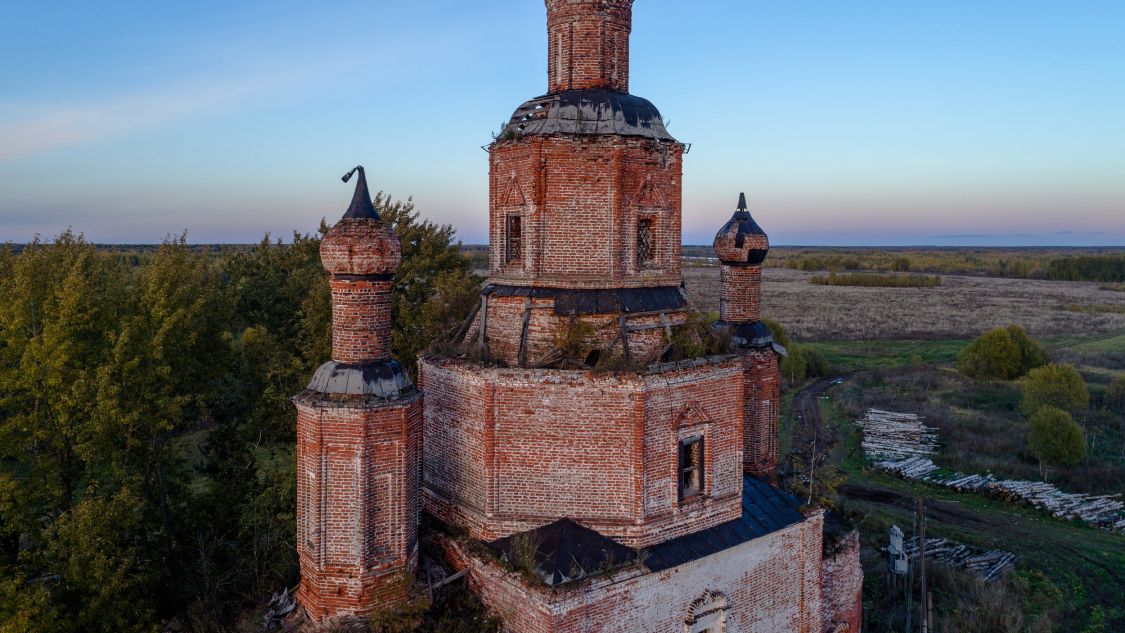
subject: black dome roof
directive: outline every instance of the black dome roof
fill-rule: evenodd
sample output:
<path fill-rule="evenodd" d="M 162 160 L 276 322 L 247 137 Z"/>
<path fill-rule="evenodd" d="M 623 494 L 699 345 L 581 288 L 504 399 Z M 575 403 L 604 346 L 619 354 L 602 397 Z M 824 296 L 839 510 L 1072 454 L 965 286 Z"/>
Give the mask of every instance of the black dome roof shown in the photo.
<path fill-rule="evenodd" d="M 648 100 L 624 92 L 602 89 L 568 90 L 567 91 L 535 98 L 526 102 L 517 109 L 500 136 L 501 140 L 527 135 L 571 134 L 590 135 L 606 135 L 611 134 L 646 137 L 658 140 L 676 140 L 667 132 L 658 109 Z"/>

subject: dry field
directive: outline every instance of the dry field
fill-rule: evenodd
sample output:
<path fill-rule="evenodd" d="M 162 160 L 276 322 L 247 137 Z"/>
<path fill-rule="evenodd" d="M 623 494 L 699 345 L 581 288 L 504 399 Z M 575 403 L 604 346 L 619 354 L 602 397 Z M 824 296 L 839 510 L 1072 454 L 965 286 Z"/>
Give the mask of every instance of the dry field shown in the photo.
<path fill-rule="evenodd" d="M 1125 333 L 1125 293 L 1100 289 L 1103 284 L 942 275 L 942 286 L 931 288 L 871 288 L 811 285 L 808 280 L 817 273 L 768 268 L 763 271 L 763 314 L 782 323 L 790 334 L 804 340 L 937 339 L 969 339 L 993 327 L 1017 323 L 1039 338 L 1106 336 Z M 718 310 L 719 276 L 718 267 L 684 267 L 684 280 L 689 296 L 700 310 Z"/>

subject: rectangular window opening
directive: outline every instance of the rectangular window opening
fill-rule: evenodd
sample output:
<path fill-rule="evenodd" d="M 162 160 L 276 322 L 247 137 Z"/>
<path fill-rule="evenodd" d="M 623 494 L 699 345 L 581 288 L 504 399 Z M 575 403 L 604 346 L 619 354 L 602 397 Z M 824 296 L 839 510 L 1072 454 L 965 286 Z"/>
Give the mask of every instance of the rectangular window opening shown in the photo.
<path fill-rule="evenodd" d="M 653 219 L 639 219 L 637 223 L 637 258 L 638 266 L 642 267 L 651 267 L 655 262 L 655 233 Z"/>
<path fill-rule="evenodd" d="M 695 437 L 681 441 L 679 445 L 679 497 L 681 501 L 695 497 L 702 493 L 704 485 L 704 450 L 702 437 Z"/>
<path fill-rule="evenodd" d="M 506 260 L 506 264 L 519 264 L 522 260 L 522 216 L 514 215 L 507 218 L 507 237 Z"/>

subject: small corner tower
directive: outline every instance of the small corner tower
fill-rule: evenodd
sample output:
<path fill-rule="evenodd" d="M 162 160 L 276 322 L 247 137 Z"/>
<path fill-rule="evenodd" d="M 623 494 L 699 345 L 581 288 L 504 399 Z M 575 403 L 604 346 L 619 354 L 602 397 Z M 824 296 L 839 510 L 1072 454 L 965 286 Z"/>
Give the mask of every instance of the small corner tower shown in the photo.
<path fill-rule="evenodd" d="M 346 182 L 358 172 L 354 197 L 343 218 L 328 231 L 321 244 L 321 260 L 328 274 L 332 300 L 332 358 L 317 370 L 305 391 L 293 399 L 297 409 L 297 544 L 301 573 L 297 598 L 314 621 L 335 616 L 365 615 L 404 599 L 417 565 L 417 541 L 421 448 L 422 396 L 401 365 L 390 356 L 392 278 L 401 260 L 401 245 L 393 229 L 382 222 L 371 201 L 363 168 L 358 166 L 342 178 Z"/>
<path fill-rule="evenodd" d="M 718 232 L 714 241 L 714 248 L 721 263 L 720 320 L 715 327 L 731 338 L 732 346 L 742 351 L 744 362 L 744 472 L 768 479 L 776 474 L 778 450 L 780 384 L 777 352 L 784 349 L 774 344 L 770 330 L 761 321 L 761 294 L 762 264 L 769 250 L 768 236 L 751 217 L 744 193 L 739 196 L 738 206 L 732 217 Z"/>

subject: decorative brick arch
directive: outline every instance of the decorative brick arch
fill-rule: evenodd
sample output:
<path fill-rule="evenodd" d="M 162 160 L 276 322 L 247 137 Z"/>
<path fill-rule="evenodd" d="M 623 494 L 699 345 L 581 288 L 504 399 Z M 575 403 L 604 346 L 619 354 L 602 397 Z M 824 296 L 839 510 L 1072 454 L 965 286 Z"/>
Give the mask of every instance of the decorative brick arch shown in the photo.
<path fill-rule="evenodd" d="M 700 633 L 704 631 L 711 633 L 725 633 L 727 599 L 725 595 L 720 592 L 709 590 L 705 590 L 703 594 L 689 605 L 685 611 L 684 628 L 684 633 Z"/>

